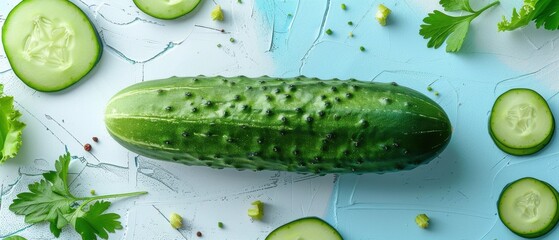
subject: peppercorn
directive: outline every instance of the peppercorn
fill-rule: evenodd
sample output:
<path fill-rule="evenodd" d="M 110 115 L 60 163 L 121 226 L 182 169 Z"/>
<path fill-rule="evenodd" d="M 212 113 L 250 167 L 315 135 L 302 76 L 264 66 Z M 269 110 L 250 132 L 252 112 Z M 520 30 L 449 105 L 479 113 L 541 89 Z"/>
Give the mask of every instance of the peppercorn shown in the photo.
<path fill-rule="evenodd" d="M 88 143 L 84 145 L 84 150 L 89 152 L 90 150 L 91 152 L 92 148 L 91 144 Z"/>

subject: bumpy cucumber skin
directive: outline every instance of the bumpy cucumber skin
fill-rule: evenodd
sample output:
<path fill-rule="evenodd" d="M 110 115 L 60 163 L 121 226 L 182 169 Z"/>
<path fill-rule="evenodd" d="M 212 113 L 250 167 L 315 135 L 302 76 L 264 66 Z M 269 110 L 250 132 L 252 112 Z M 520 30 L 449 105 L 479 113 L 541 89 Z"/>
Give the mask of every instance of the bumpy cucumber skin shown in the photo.
<path fill-rule="evenodd" d="M 190 165 L 209 166 L 215 168 L 227 168 L 324 173 L 345 173 L 384 172 L 396 170 L 411 169 L 430 160 L 443 150 L 451 139 L 451 124 L 443 109 L 433 101 L 421 93 L 396 84 L 335 80 L 323 80 L 301 77 L 288 79 L 233 77 L 205 77 L 201 76 L 148 81 L 133 85 L 117 93 L 109 102 L 106 109 L 105 122 L 109 133 L 122 145 L 132 151 L 152 158 L 178 162 Z"/>
<path fill-rule="evenodd" d="M 66 85 L 62 87 L 52 88 L 45 88 L 38 86 L 34 83 L 22 77 L 24 75 L 16 68 L 11 67 L 18 78 L 22 80 L 23 83 L 32 88 L 38 91 L 45 92 L 55 92 L 63 90 L 77 83 L 85 77 L 88 73 L 92 71 L 101 59 L 104 47 L 101 39 L 97 30 L 95 26 L 91 21 L 88 15 L 76 5 L 70 1 L 61 1 L 66 4 L 76 9 L 88 21 L 95 36 L 95 40 L 97 43 L 98 48 L 97 55 L 96 59 L 91 63 L 91 67 L 86 71 L 84 71 L 82 75 L 77 77 L 71 82 Z M 10 20 L 10 14 L 17 11 L 17 8 L 23 7 L 25 3 L 26 4 L 31 4 L 32 1 L 24 1 L 26 2 L 21 2 L 12 9 L 6 18 L 6 22 L 4 24 L 2 28 L 2 42 L 5 52 L 9 57 L 11 50 L 8 46 L 7 48 L 4 38 L 7 34 L 8 31 L 12 31 L 7 27 Z M 8 56 L 8 60 L 11 66 L 13 66 L 17 63 L 12 62 Z"/>
<path fill-rule="evenodd" d="M 544 181 L 531 177 L 526 177 L 519 179 L 507 184 L 503 189 L 501 193 L 497 202 L 497 206 L 499 217 L 502 223 L 511 231 L 517 235 L 526 238 L 537 238 L 545 235 L 555 228 L 555 227 L 559 221 L 559 214 L 556 214 L 550 223 L 547 228 L 543 229 L 540 231 L 532 233 L 527 233 L 519 232 L 511 228 L 505 223 L 505 219 L 503 219 L 500 209 L 501 204 L 501 200 L 506 189 L 512 185 L 520 181 L 525 180 L 531 180 L 540 182 L 546 185 L 553 193 L 558 202 L 558 208 L 559 206 L 559 192 L 550 184 Z"/>

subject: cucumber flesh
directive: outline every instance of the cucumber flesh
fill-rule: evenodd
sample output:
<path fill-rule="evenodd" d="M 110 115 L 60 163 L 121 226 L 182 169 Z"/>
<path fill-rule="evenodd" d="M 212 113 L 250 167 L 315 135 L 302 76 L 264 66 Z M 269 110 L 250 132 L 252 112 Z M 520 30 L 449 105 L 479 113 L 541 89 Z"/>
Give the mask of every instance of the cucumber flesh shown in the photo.
<path fill-rule="evenodd" d="M 143 12 L 151 16 L 156 18 L 169 20 L 178 18 L 189 13 L 194 10 L 201 0 L 134 0 L 134 4 Z"/>
<path fill-rule="evenodd" d="M 544 235 L 554 228 L 559 219 L 559 215 L 557 210 L 558 206 L 559 193 L 549 184 L 538 179 L 527 177 L 515 181 L 505 186 L 498 200 L 498 210 L 499 216 L 504 225 L 517 235 L 528 238 L 536 238 Z"/>
<path fill-rule="evenodd" d="M 489 129 L 490 135 L 498 147 L 502 150 L 510 154 L 517 155 L 525 155 L 532 154 L 540 150 L 548 144 L 552 137 L 554 132 L 554 118 L 545 99 L 535 91 L 528 89 L 511 89 L 498 97 L 492 109 L 489 122 Z"/>
<path fill-rule="evenodd" d="M 8 15 L 2 29 L 2 41 L 7 57 L 14 72 L 25 84 L 37 90 L 49 92 L 61 90 L 79 81 L 94 67 L 100 58 L 102 49 L 96 30 L 82 10 L 68 0 L 26 0 L 19 3 Z"/>
<path fill-rule="evenodd" d="M 326 222 L 316 217 L 308 217 L 296 220 L 281 226 L 276 229 L 269 234 L 264 240 L 343 240 L 342 236 L 330 225 Z"/>

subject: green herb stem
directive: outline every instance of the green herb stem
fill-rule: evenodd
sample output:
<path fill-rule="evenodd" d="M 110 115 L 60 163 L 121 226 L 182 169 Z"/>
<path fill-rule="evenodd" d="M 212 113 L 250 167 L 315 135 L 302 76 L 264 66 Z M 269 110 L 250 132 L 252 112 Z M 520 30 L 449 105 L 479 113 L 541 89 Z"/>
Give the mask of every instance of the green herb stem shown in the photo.
<path fill-rule="evenodd" d="M 498 0 L 494 2 L 475 12 L 476 17 L 477 16 L 479 15 L 488 9 L 501 3 Z"/>
<path fill-rule="evenodd" d="M 76 198 L 76 200 L 84 201 L 79 207 L 79 208 L 83 208 L 85 206 L 89 203 L 98 200 L 114 198 L 121 198 L 132 197 L 146 194 L 149 192 L 145 191 L 141 191 L 139 192 L 135 192 L 119 194 L 115 194 L 98 196 L 92 197 Z"/>

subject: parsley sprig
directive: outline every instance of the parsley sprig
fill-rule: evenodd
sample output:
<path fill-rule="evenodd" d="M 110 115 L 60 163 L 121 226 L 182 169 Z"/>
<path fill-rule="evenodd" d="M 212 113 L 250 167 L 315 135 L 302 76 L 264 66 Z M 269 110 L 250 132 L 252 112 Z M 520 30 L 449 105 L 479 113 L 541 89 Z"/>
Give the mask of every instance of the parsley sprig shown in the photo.
<path fill-rule="evenodd" d="M 469 0 L 440 0 L 440 4 L 443 6 L 444 10 L 450 12 L 463 11 L 469 13 L 469 14 L 461 16 L 450 16 L 440 11 L 436 10 L 423 19 L 424 24 L 421 25 L 419 33 L 426 39 L 429 39 L 427 47 L 437 49 L 446 41 L 447 44 L 446 49 L 447 52 L 456 52 L 460 50 L 469 30 L 470 24 L 474 19 L 488 9 L 500 3 L 496 1 L 490 4 L 477 11 L 473 10 L 470 5 Z"/>
<path fill-rule="evenodd" d="M 548 30 L 559 30 L 559 1 L 553 0 L 524 0 L 524 4 L 518 12 L 515 7 L 512 11 L 512 16 L 509 22 L 504 15 L 502 21 L 497 24 L 499 31 L 511 31 L 526 26 L 533 20 L 536 24 L 536 28 L 540 28 L 542 27 Z"/>
<path fill-rule="evenodd" d="M 559 30 L 559 1 L 555 0 L 539 0 L 535 6 L 537 13 L 533 19 L 536 23 L 537 28 L 543 27 L 548 30 Z"/>
<path fill-rule="evenodd" d="M 115 213 L 103 213 L 110 207 L 111 203 L 103 200 L 113 198 L 132 197 L 148 193 L 146 192 L 137 192 L 89 197 L 76 197 L 70 191 L 68 181 L 68 169 L 70 161 L 70 153 L 60 156 L 55 163 L 55 171 L 50 171 L 43 174 L 43 179 L 28 186 L 30 192 L 24 192 L 17 195 L 17 197 L 9 207 L 11 211 L 19 215 L 25 215 L 25 222 L 31 224 L 43 222 L 49 222 L 51 231 L 57 238 L 65 226 L 72 225 L 81 236 L 83 240 L 94 240 L 98 237 L 104 239 L 108 239 L 108 233 L 114 233 L 115 231 L 123 228 L 119 220 L 120 216 Z"/>
<path fill-rule="evenodd" d="M 539 28 L 543 27 L 548 30 L 559 30 L 559 1 L 553 0 L 524 0 L 524 4 L 519 11 L 514 7 L 510 21 L 504 16 L 502 21 L 498 23 L 498 27 L 499 31 L 511 31 L 526 26 L 532 21 L 536 22 L 536 27 Z"/>

